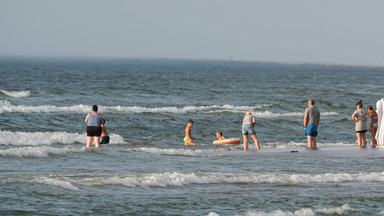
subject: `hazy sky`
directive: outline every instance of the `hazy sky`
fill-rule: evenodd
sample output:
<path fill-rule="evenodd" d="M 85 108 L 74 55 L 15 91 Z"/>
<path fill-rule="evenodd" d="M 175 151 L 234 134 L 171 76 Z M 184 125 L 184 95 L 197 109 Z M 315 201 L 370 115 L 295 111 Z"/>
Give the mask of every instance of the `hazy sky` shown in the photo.
<path fill-rule="evenodd" d="M 147 57 L 205 59 L 227 59 L 231 56 L 237 60 L 292 62 L 309 62 L 384 65 L 384 0 L 363 1 L 359 0 L 267 0 L 263 1 L 251 0 L 127 0 L 0 0 L 0 55 L 20 56 L 81 56 L 114 57 Z"/>

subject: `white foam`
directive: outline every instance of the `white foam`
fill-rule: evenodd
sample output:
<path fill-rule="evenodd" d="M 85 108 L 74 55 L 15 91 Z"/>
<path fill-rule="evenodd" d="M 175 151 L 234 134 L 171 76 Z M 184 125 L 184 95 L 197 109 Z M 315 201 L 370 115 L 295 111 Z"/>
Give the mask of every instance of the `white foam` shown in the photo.
<path fill-rule="evenodd" d="M 281 143 L 283 142 L 273 142 L 263 143 L 261 147 L 269 149 L 274 148 L 290 148 L 301 147 L 305 147 L 307 146 L 307 142 L 296 142 L 290 141 L 292 142 Z M 317 145 L 317 147 L 336 147 L 349 146 L 353 146 L 356 144 L 345 143 L 341 142 L 335 143 L 324 143 L 318 142 Z M 251 145 L 252 147 L 252 144 Z"/>
<path fill-rule="evenodd" d="M 61 144 L 65 144 L 86 143 L 86 134 L 59 132 L 20 132 L 0 131 L 0 145 L 26 145 L 31 146 L 44 145 Z M 117 134 L 110 134 L 110 144 L 125 144 L 123 137 Z"/>
<path fill-rule="evenodd" d="M 309 208 L 303 208 L 292 212 L 279 210 L 275 210 L 269 213 L 263 212 L 246 212 L 241 214 L 241 216 L 313 216 L 316 214 Z"/>
<path fill-rule="evenodd" d="M 3 101 L 0 105 L 0 114 L 3 113 L 16 113 L 14 112 L 21 113 L 56 113 L 60 112 L 67 113 L 85 113 L 90 112 L 91 109 L 90 106 L 81 105 L 77 105 L 66 107 L 60 107 L 48 105 L 36 106 L 30 106 L 18 105 L 16 106 L 11 103 L 7 101 Z"/>
<path fill-rule="evenodd" d="M 226 151 L 235 150 L 241 149 L 241 148 L 234 146 L 232 147 L 223 148 L 207 149 L 202 150 L 200 149 L 193 150 L 189 149 L 170 149 L 152 148 L 144 147 L 127 150 L 130 151 L 145 152 L 147 153 L 163 155 L 174 156 L 199 156 L 203 153 L 216 152 Z"/>
<path fill-rule="evenodd" d="M 74 186 L 69 182 L 56 179 L 44 177 L 39 177 L 37 178 L 36 178 L 31 181 L 30 182 L 42 184 L 51 185 L 57 187 L 59 187 L 65 189 L 72 190 L 76 191 L 79 190 L 78 188 Z"/>
<path fill-rule="evenodd" d="M 173 148 L 166 148 L 144 147 L 130 149 L 127 151 L 132 151 L 143 152 L 153 154 L 173 156 L 200 156 L 204 153 L 211 153 L 229 151 L 243 150 L 243 146 L 241 143 L 240 145 L 226 146 L 220 147 L 216 145 L 212 145 L 212 148 L 208 149 L 193 149 L 177 148 L 179 149 Z M 286 148 L 298 148 L 298 147 L 302 148 L 307 146 L 307 142 L 290 142 L 286 143 L 278 142 L 270 142 L 268 143 L 263 143 L 262 146 L 263 149 Z M 317 143 L 317 147 L 333 147 L 350 146 L 354 146 L 354 144 L 345 144 L 341 142 L 339 143 Z M 254 144 L 252 143 L 248 144 L 248 146 L 251 149 L 255 148 Z"/>
<path fill-rule="evenodd" d="M 69 147 L 61 148 L 56 148 L 48 146 L 39 146 L 37 147 L 24 147 L 12 148 L 5 150 L 0 150 L 0 156 L 10 157 L 39 157 L 44 158 L 42 157 L 47 157 L 51 154 L 52 155 L 64 155 L 72 153 L 78 153 L 85 152 L 86 148 L 85 147 L 81 148 L 67 148 Z"/>
<path fill-rule="evenodd" d="M 261 118 L 274 118 L 291 117 L 303 117 L 304 115 L 304 113 L 303 112 L 299 112 L 283 113 L 275 113 L 268 111 L 264 111 L 266 112 L 253 112 L 256 117 Z M 336 116 L 339 114 L 335 112 L 325 112 L 320 114 L 323 116 Z"/>
<path fill-rule="evenodd" d="M 19 98 L 24 97 L 28 97 L 32 94 L 29 93 L 31 92 L 27 90 L 28 91 L 12 91 L 0 90 L 0 92 L 1 92 L 6 95 L 12 97 Z"/>
<path fill-rule="evenodd" d="M 129 107 L 119 106 L 105 106 L 107 107 L 100 106 L 99 109 L 100 113 L 120 112 L 127 113 L 173 113 L 177 114 L 194 113 L 200 112 L 211 113 L 220 113 L 224 112 L 239 113 L 244 113 L 249 110 L 262 109 L 260 108 L 271 106 L 267 104 L 260 104 L 262 105 L 246 106 L 221 105 L 203 106 L 189 106 L 178 108 L 180 107 L 153 107 L 155 108 L 133 106 Z M 87 113 L 91 111 L 91 106 L 85 105 L 77 105 L 65 107 L 60 107 L 48 105 L 36 106 L 28 106 L 18 105 L 16 106 L 7 101 L 0 102 L 0 113 L 11 113 L 15 112 L 26 113 L 55 113 L 59 112 L 68 113 Z M 281 113 L 275 113 L 268 111 L 262 112 L 253 112 L 256 117 L 261 118 L 272 118 L 295 117 L 303 117 L 305 113 L 301 112 Z M 335 116 L 339 114 L 335 112 L 323 112 L 321 116 Z"/>
<path fill-rule="evenodd" d="M 179 108 L 177 107 L 165 107 L 151 108 L 132 106 L 134 107 L 124 107 L 120 106 L 112 107 L 104 107 L 105 112 L 106 111 L 111 110 L 120 112 L 135 113 L 174 113 L 178 114 L 193 113 L 204 111 L 208 111 L 208 113 L 223 112 L 244 112 L 248 110 L 259 109 L 263 107 L 271 106 L 267 104 L 266 104 L 250 106 L 236 106 L 230 105 L 226 104 L 228 105 L 221 105 L 223 106 L 218 105 L 206 106 L 188 106 Z"/>
<path fill-rule="evenodd" d="M 214 212 L 210 212 L 207 216 L 220 216 L 220 215 Z"/>
<path fill-rule="evenodd" d="M 279 210 L 275 210 L 269 213 L 263 212 L 247 212 L 240 214 L 243 216 L 312 216 L 316 215 L 316 213 L 328 214 L 332 215 L 335 214 L 342 215 L 348 212 L 348 211 L 352 211 L 356 210 L 350 207 L 346 204 L 343 205 L 339 207 L 335 207 L 327 208 L 317 210 L 313 210 L 309 208 L 302 208 L 293 212 Z"/>
<path fill-rule="evenodd" d="M 310 175 L 312 174 L 254 174 L 210 173 L 203 173 L 198 175 L 194 173 L 185 173 L 167 172 L 165 173 L 153 173 L 141 175 L 115 176 L 111 177 L 102 176 L 97 176 L 81 180 L 74 180 L 76 184 L 87 186 L 114 185 L 118 185 L 126 187 L 165 187 L 176 186 L 180 187 L 192 184 L 236 184 L 240 183 L 251 184 L 279 184 L 290 185 L 305 184 L 328 183 L 363 182 L 373 182 L 384 183 L 384 173 L 361 173 L 357 174 L 339 173 L 335 174 L 331 173 Z M 323 212 L 337 212 L 347 210 L 347 208 L 340 209 L 320 210 Z"/>
<path fill-rule="evenodd" d="M 334 213 L 341 215 L 348 211 L 351 211 L 356 210 L 350 207 L 346 204 L 343 205 L 339 207 L 327 208 L 317 210 L 316 212 L 327 214 L 336 214 Z"/>

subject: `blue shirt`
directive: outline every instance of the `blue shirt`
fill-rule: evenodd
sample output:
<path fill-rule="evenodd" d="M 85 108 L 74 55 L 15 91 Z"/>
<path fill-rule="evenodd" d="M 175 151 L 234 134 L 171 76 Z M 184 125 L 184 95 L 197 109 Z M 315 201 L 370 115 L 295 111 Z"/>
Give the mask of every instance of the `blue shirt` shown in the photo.
<path fill-rule="evenodd" d="M 101 127 L 101 121 L 100 114 L 93 115 L 91 112 L 88 117 L 88 121 L 87 126 Z"/>

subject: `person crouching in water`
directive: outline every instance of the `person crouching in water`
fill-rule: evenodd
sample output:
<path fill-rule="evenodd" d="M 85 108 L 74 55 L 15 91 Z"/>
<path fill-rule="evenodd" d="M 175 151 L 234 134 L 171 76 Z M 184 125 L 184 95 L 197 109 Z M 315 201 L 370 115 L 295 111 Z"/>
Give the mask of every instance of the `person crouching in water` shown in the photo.
<path fill-rule="evenodd" d="M 313 99 L 308 100 L 308 106 L 305 110 L 304 119 L 303 121 L 304 125 L 304 130 L 305 134 L 307 137 L 308 144 L 307 148 L 316 148 L 317 146 L 316 137 L 318 133 L 317 130 L 318 126 L 320 122 L 320 112 L 318 108 L 314 106 L 315 103 Z"/>
<path fill-rule="evenodd" d="M 355 124 L 355 130 L 357 138 L 357 143 L 359 147 L 365 147 L 366 145 L 366 136 L 367 128 L 366 121 L 368 117 L 368 115 L 363 109 L 362 110 L 363 106 L 361 99 L 356 105 L 357 110 L 353 113 L 352 118 L 354 120 Z"/>
<path fill-rule="evenodd" d="M 251 137 L 254 141 L 257 149 L 259 150 L 260 148 L 259 143 L 254 126 L 256 123 L 255 117 L 254 116 L 251 111 L 248 111 L 245 115 L 243 121 L 242 128 L 243 140 L 244 146 L 244 150 L 247 151 L 248 149 L 248 135 L 251 135 Z"/>
<path fill-rule="evenodd" d="M 105 125 L 105 119 L 103 119 L 103 124 L 101 125 L 102 131 L 101 136 L 101 140 L 100 144 L 108 144 L 110 140 L 110 138 L 107 132 L 107 129 Z"/>
<path fill-rule="evenodd" d="M 102 125 L 103 120 L 102 115 L 97 113 L 98 109 L 98 107 L 97 105 L 93 105 L 92 110 L 92 112 L 87 115 L 85 119 L 85 123 L 87 124 L 87 142 L 86 147 L 89 148 L 90 148 L 94 139 L 95 143 L 95 147 L 98 149 L 100 146 L 100 138 L 102 131 L 101 125 Z"/>

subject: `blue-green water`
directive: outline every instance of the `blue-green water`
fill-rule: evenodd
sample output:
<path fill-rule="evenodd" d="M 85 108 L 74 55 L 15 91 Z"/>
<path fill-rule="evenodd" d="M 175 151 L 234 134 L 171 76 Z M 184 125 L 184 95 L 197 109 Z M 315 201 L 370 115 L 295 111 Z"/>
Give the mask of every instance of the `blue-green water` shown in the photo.
<path fill-rule="evenodd" d="M 226 137 L 241 137 L 242 118 L 247 110 L 252 110 L 256 116 L 256 129 L 262 150 L 272 151 L 283 148 L 303 150 L 306 145 L 302 124 L 303 113 L 308 99 L 313 98 L 322 114 L 318 140 L 320 149 L 341 146 L 347 149 L 355 148 L 354 124 L 351 118 L 356 102 L 362 98 L 365 107 L 369 104 L 373 105 L 382 97 L 384 68 L 325 65 L 294 65 L 265 63 L 148 59 L 68 59 L 12 58 L 2 57 L 0 61 L 0 176 L 0 214 L 5 215 L 377 215 L 384 214 L 384 164 L 381 158 L 372 159 L 353 157 L 257 157 L 257 153 L 250 157 L 218 157 L 208 156 L 220 152 L 241 151 L 242 146 L 212 146 L 216 130 L 222 130 Z M 93 104 L 99 105 L 99 111 L 107 121 L 106 125 L 112 142 L 98 150 L 84 148 L 86 139 L 84 119 Z M 189 118 L 195 121 L 192 131 L 198 145 L 191 147 L 183 146 L 184 129 Z M 251 151 L 256 148 L 251 144 Z"/>

